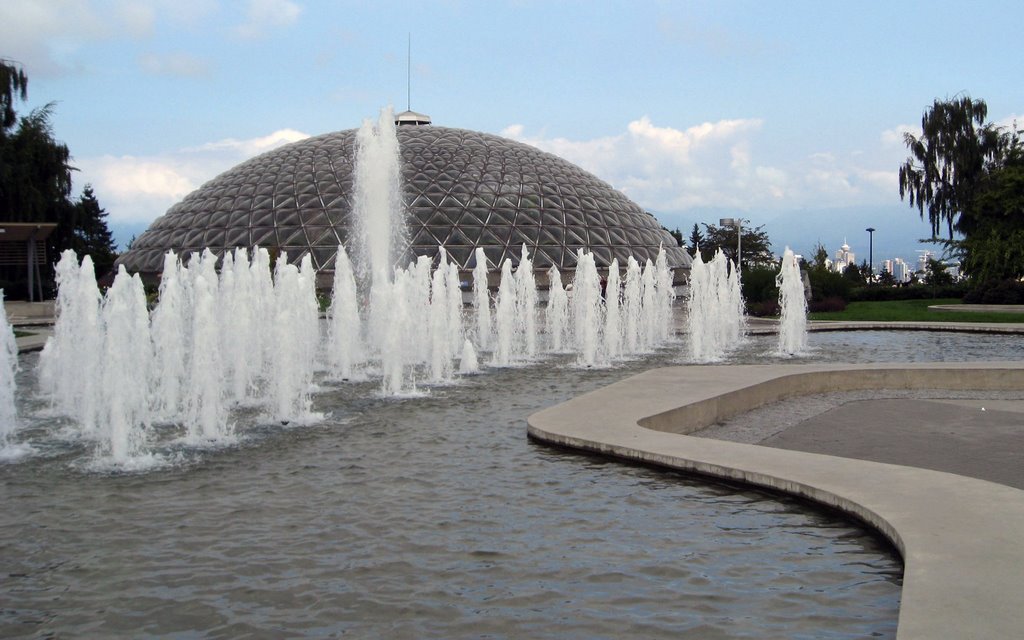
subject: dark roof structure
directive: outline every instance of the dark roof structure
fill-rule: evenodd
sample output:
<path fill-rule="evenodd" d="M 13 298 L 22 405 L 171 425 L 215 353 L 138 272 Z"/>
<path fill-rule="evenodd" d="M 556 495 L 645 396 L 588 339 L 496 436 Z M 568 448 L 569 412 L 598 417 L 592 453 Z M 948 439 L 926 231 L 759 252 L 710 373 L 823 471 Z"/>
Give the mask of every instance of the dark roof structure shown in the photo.
<path fill-rule="evenodd" d="M 435 256 L 440 244 L 463 270 L 475 267 L 474 249 L 482 246 L 493 271 L 508 257 L 517 265 L 525 243 L 537 269 L 575 270 L 577 249 L 585 248 L 594 254 L 599 267 L 607 267 L 615 257 L 623 267 L 630 254 L 642 263 L 655 257 L 663 245 L 671 268 L 688 267 L 691 259 L 653 217 L 607 183 L 567 161 L 526 144 L 484 133 L 420 123 L 415 126 L 397 126 L 411 254 Z M 228 170 L 195 190 L 154 222 L 117 261 L 130 271 L 155 276 L 162 268 L 164 254 L 170 249 L 181 255 L 208 248 L 219 255 L 232 248 L 260 246 L 285 252 L 293 263 L 309 252 L 316 270 L 331 272 L 338 244 L 347 242 L 350 228 L 356 147 L 356 129 L 313 137 L 270 151 Z"/>

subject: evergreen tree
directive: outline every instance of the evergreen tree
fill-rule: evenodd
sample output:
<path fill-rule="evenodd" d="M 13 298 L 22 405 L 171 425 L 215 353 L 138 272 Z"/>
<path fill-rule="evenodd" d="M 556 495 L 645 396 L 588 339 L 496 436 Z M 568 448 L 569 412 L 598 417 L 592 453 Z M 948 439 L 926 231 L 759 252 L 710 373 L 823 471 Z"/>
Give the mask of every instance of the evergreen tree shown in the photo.
<path fill-rule="evenodd" d="M 703 248 L 705 241 L 704 235 L 701 232 L 697 223 L 695 223 L 691 231 L 689 239 L 690 247 L 692 256 L 695 257 L 698 250 Z"/>
<path fill-rule="evenodd" d="M 106 220 L 107 214 L 99 204 L 91 186 L 87 186 L 77 203 L 70 200 L 72 184 L 69 148 L 55 139 L 51 123 L 53 103 L 37 109 L 19 119 L 14 108 L 14 101 L 26 99 L 28 79 L 22 70 L 9 61 L 0 59 L 0 221 L 57 223 L 57 228 L 47 240 L 48 261 L 52 263 L 61 251 L 70 248 L 81 254 L 92 254 L 99 275 L 110 269 L 116 256 L 113 242 Z M 0 279 L 11 281 L 19 278 L 15 268 L 5 268 Z M 52 264 L 47 264 L 44 279 L 52 275 Z"/>

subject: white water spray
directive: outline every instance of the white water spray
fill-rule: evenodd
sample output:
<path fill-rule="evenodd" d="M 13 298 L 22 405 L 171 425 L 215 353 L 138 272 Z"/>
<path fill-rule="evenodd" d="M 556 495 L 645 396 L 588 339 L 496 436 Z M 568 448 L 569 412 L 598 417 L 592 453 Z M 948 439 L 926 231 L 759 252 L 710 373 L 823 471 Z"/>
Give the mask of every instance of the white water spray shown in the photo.
<path fill-rule="evenodd" d="M 798 260 L 787 245 L 784 252 L 780 272 L 775 279 L 779 290 L 779 300 L 781 311 L 779 330 L 778 354 L 783 355 L 799 355 L 807 352 L 807 304 Z"/>

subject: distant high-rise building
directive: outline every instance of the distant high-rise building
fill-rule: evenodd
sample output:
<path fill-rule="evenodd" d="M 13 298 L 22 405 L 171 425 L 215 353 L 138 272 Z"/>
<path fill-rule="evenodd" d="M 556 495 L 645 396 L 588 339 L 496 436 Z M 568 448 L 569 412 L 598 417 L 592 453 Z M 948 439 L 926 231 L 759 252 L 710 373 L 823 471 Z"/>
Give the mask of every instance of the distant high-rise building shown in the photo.
<path fill-rule="evenodd" d="M 896 282 L 901 283 L 908 282 L 911 275 L 909 265 L 901 258 L 895 258 L 892 262 L 892 270 L 891 272 Z"/>
<path fill-rule="evenodd" d="M 856 264 L 855 255 L 848 244 L 845 242 L 836 253 L 836 256 L 832 266 L 832 270 L 839 273 L 844 272 L 848 266 Z"/>

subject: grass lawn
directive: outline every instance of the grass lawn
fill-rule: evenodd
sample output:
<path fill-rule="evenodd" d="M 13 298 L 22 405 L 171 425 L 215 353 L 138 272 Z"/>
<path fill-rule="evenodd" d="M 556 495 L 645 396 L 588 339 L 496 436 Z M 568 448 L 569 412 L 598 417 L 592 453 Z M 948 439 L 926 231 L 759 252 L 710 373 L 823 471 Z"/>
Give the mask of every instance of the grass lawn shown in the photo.
<path fill-rule="evenodd" d="M 851 302 L 843 312 L 811 313 L 808 317 L 813 320 L 856 321 L 906 321 L 937 322 L 980 322 L 1003 323 L 1024 323 L 1024 313 L 1005 313 L 991 312 L 979 313 L 964 311 L 929 311 L 927 307 L 931 305 L 953 305 L 962 303 L 957 299 L 926 299 L 922 300 L 887 301 L 883 302 Z"/>

